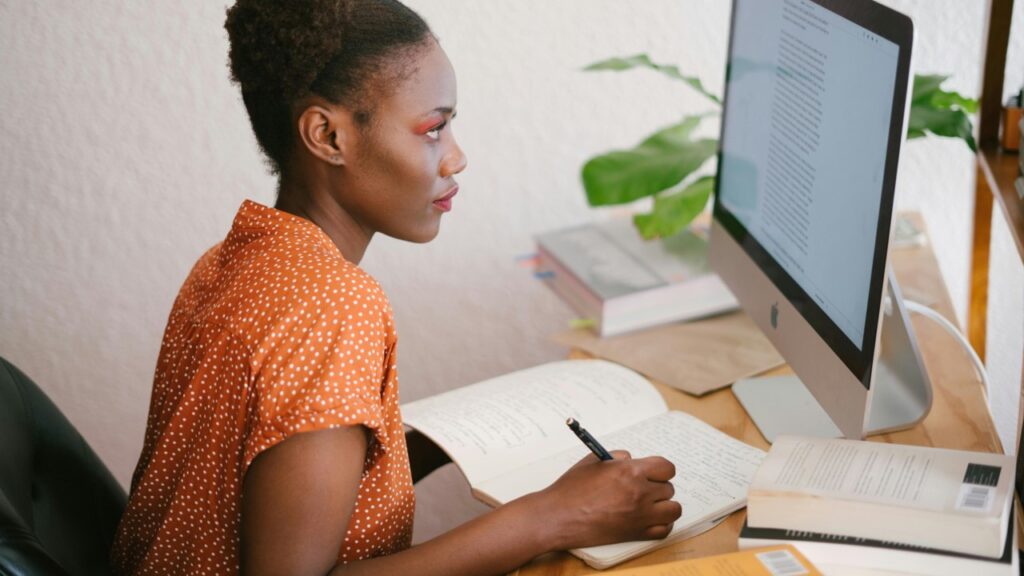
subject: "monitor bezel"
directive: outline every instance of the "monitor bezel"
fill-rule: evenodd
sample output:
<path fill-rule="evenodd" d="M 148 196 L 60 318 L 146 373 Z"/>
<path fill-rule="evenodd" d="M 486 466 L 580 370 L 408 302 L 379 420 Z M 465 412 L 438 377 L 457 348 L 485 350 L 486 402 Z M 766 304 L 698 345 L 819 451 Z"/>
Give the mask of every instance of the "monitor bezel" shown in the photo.
<path fill-rule="evenodd" d="M 896 44 L 899 50 L 891 109 L 886 159 L 882 181 L 882 190 L 864 331 L 864 344 L 859 349 L 726 207 L 720 201 L 721 178 L 716 178 L 713 211 L 713 216 L 815 331 L 830 347 L 865 389 L 870 389 L 873 363 L 878 342 L 879 313 L 885 286 L 886 265 L 899 156 L 906 129 L 904 119 L 906 112 L 914 25 L 908 17 L 874 2 L 852 2 L 840 0 L 804 0 L 818 5 Z M 737 0 L 733 0 L 723 103 L 729 102 L 730 68 L 734 46 L 734 36 Z M 717 153 L 717 170 L 721 170 L 728 114 L 727 104 L 723 104 L 721 133 Z"/>

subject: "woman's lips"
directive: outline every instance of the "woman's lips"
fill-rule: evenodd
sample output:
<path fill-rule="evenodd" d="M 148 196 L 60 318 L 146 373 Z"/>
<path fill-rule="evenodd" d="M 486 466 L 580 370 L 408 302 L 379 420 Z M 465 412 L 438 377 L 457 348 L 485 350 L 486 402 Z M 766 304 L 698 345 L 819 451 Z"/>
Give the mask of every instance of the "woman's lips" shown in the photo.
<path fill-rule="evenodd" d="M 452 208 L 452 199 L 457 193 L 459 189 L 457 185 L 442 197 L 434 201 L 433 205 L 443 212 L 449 212 Z"/>

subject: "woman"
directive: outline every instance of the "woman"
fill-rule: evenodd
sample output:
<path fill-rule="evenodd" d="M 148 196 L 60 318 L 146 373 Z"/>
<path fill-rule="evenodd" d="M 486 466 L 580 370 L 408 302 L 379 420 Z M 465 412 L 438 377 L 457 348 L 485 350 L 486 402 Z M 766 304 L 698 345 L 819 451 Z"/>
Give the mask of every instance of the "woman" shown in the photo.
<path fill-rule="evenodd" d="M 398 406 L 394 326 L 388 301 L 376 282 L 357 266 L 375 232 L 420 243 L 433 239 L 458 190 L 454 177 L 467 166 L 450 130 L 456 107 L 456 78 L 447 57 L 421 18 L 396 0 L 240 0 L 227 13 L 232 76 L 239 85 L 257 140 L 280 181 L 275 209 L 245 201 L 224 241 L 200 258 L 182 288 L 170 315 L 155 375 L 145 441 L 111 557 L 121 574 L 501 574 L 547 551 L 667 535 L 682 510 L 671 498 L 673 466 L 662 458 L 631 459 L 624 452 L 608 463 L 585 458 L 549 488 L 516 500 L 429 542 L 410 548 L 414 502 L 413 482 L 446 461 L 438 449 L 419 435 L 404 436 Z"/>

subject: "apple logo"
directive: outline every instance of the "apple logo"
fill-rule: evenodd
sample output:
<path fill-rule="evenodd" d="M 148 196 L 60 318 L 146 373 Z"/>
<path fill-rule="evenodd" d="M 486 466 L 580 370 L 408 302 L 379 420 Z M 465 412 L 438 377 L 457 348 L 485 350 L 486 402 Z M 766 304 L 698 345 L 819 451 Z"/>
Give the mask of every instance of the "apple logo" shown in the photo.
<path fill-rule="evenodd" d="M 771 307 L 771 312 L 770 319 L 771 325 L 773 329 L 777 329 L 778 319 L 778 310 L 777 303 L 773 303 Z"/>

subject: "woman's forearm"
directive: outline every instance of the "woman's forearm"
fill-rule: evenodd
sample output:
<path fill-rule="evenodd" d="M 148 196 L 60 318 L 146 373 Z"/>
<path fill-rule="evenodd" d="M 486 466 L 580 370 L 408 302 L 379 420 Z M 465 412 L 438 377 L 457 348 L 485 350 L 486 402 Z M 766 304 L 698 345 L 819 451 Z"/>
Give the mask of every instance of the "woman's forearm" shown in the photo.
<path fill-rule="evenodd" d="M 670 481 L 676 474 L 671 462 L 659 457 L 633 459 L 625 452 L 613 452 L 614 460 L 600 461 L 591 454 L 576 464 L 544 490 L 526 495 L 428 542 L 392 555 L 335 567 L 330 574 L 334 576 L 373 574 L 472 575 L 503 574 L 546 552 L 635 540 L 663 538 L 671 532 L 672 526 L 682 513 L 681 505 L 672 500 L 674 489 Z"/>
<path fill-rule="evenodd" d="M 466 523 L 436 538 L 401 552 L 382 557 L 336 566 L 329 576 L 351 576 L 385 574 L 405 574 L 457 576 L 468 575 L 504 574 L 544 553 L 558 548 L 557 535 L 543 519 L 544 507 L 538 495 L 528 495 Z"/>

